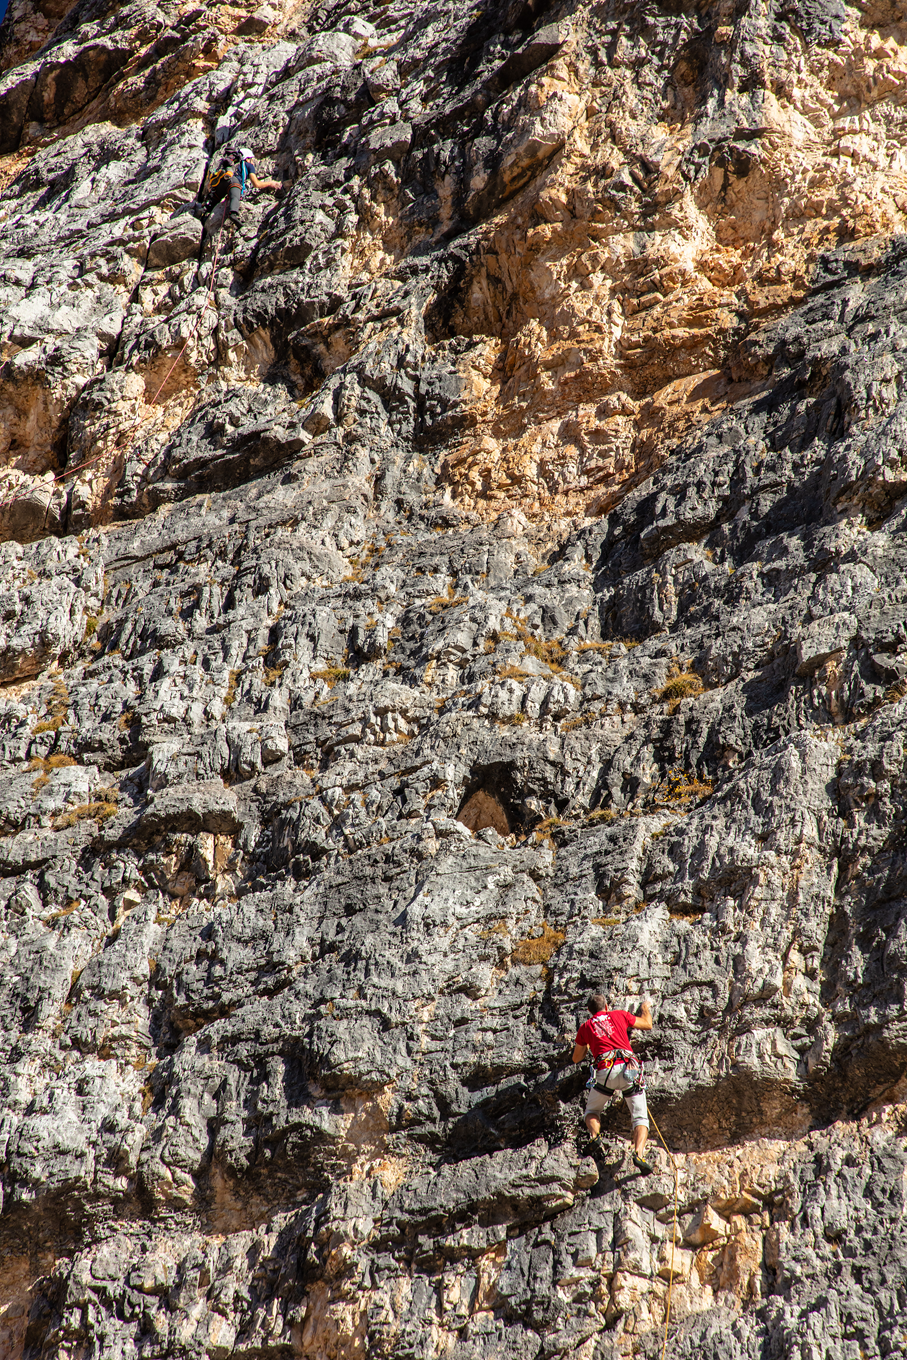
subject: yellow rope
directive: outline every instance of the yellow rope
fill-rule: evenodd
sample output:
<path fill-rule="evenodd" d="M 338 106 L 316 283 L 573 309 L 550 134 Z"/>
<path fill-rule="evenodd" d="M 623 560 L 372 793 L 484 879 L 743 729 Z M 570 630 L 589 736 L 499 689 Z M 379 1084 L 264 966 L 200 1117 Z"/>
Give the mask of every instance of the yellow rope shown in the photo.
<path fill-rule="evenodd" d="M 670 1160 L 672 1166 L 674 1179 L 674 1195 L 673 1214 L 672 1247 L 669 1269 L 669 1279 L 664 1336 L 660 1360 L 664 1360 L 666 1351 L 671 1311 L 673 1276 L 673 1267 L 676 1250 L 677 1217 L 678 1195 L 678 1168 L 673 1155 L 667 1145 L 659 1127 L 650 1111 L 649 1116 L 661 1143 Z"/>

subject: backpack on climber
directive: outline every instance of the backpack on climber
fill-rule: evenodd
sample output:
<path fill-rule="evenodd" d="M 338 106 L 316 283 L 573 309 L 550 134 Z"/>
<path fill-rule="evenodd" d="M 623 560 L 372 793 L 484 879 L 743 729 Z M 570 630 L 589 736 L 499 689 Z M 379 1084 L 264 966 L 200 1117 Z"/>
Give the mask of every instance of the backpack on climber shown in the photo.
<path fill-rule="evenodd" d="M 245 145 L 237 150 L 231 149 L 226 152 L 217 170 L 207 178 L 196 202 L 197 213 L 203 221 L 205 236 L 211 235 L 225 225 L 228 220 L 235 220 L 239 217 L 240 204 L 248 188 L 282 190 L 283 182 L 272 179 L 260 179 L 255 172 L 254 152 Z"/>

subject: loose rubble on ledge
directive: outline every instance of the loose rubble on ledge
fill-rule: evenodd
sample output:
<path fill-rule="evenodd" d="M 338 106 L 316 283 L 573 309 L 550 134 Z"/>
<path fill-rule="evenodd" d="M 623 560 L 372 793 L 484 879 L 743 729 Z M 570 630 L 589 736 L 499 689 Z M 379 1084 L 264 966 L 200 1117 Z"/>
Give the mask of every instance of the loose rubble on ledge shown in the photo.
<path fill-rule="evenodd" d="M 11 0 L 0 37 L 0 1349 L 2 1360 L 366 1360 L 656 1360 L 665 1342 L 672 1360 L 881 1360 L 907 1349 L 907 22 L 889 0 L 706 0 L 686 6 L 630 0 L 278 0 L 193 7 L 178 0 Z M 604 986 L 630 1008 L 651 996 L 656 1028 L 642 1039 L 651 1109 L 672 1152 L 644 1179 L 629 1164 L 625 1109 L 606 1114 L 604 1161 L 582 1155 L 582 1073 L 569 1059 L 588 993 Z M 285 189 L 252 194 L 213 248 L 187 205 L 231 138 Z"/>

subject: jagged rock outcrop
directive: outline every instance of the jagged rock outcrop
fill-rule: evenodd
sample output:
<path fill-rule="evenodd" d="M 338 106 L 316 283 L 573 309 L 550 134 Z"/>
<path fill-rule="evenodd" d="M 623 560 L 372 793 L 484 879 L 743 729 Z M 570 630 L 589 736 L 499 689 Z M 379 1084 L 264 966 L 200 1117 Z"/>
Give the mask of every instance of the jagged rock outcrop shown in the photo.
<path fill-rule="evenodd" d="M 474 10 L 422 0 L 383 4 L 50 6 L 12 0 L 0 39 L 0 1354 L 18 1357 L 557 1357 L 655 1356 L 671 1291 L 670 1354 L 723 1360 L 897 1355 L 907 1309 L 907 850 L 907 360 L 903 89 L 907 36 L 896 10 L 823 2 L 660 5 L 512 0 Z M 604 986 L 624 1005 L 652 997 L 656 1029 L 643 1041 L 652 1110 L 675 1156 L 644 1181 L 624 1161 L 626 1113 L 607 1113 L 605 1164 L 580 1155 L 580 1073 L 568 1060 L 588 991 Z M 206 242 L 188 206 L 224 142 L 248 144 L 284 189 L 251 195 L 238 222 Z"/>

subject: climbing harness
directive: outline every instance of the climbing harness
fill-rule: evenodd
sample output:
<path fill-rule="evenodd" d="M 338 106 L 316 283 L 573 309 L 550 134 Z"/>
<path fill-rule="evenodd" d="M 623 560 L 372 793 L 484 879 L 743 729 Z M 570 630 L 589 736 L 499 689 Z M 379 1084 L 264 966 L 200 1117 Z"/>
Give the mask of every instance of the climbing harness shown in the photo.
<path fill-rule="evenodd" d="M 249 147 L 241 147 L 238 152 L 224 158 L 219 168 L 203 179 L 202 187 L 192 208 L 194 215 L 203 222 L 222 200 L 225 204 L 220 226 L 225 224 L 228 212 L 227 200 L 231 190 L 234 176 L 238 174 L 241 200 L 245 197 L 248 185 L 249 168 L 248 163 L 254 164 L 254 155 Z"/>
<path fill-rule="evenodd" d="M 627 1095 L 637 1094 L 645 1090 L 647 1085 L 642 1062 L 630 1049 L 614 1049 L 606 1058 L 593 1062 L 592 1076 L 587 1084 L 602 1093 L 609 1094 Z M 623 1065 L 629 1070 L 627 1074 L 633 1083 L 626 1092 L 616 1092 L 610 1085 L 610 1076 L 606 1077 L 604 1086 L 597 1081 L 597 1072 L 610 1071 L 613 1067 Z"/>
<path fill-rule="evenodd" d="M 209 214 L 213 214 L 220 203 L 224 205 L 219 224 L 221 230 L 226 223 L 230 208 L 231 183 L 235 172 L 233 166 L 225 164 L 213 174 L 204 195 L 198 200 L 194 210 L 195 217 L 204 223 Z M 243 167 L 241 174 L 241 198 L 245 192 L 245 176 Z"/>
<path fill-rule="evenodd" d="M 215 192 L 225 184 L 228 186 L 233 173 L 232 168 L 225 164 L 212 174 L 197 202 L 197 211 L 202 217 L 220 201 L 220 196 L 215 200 Z"/>

